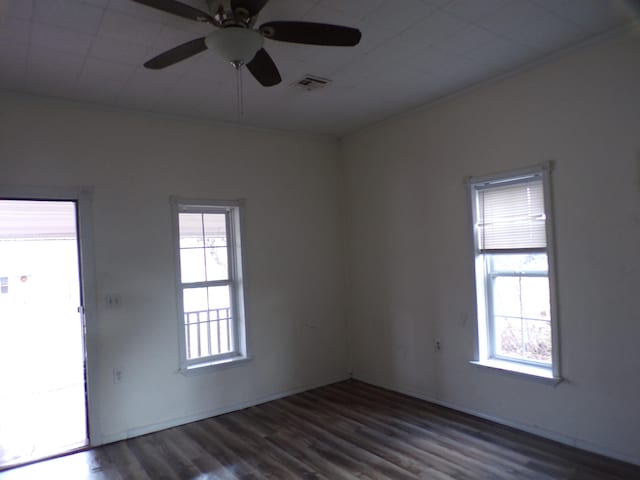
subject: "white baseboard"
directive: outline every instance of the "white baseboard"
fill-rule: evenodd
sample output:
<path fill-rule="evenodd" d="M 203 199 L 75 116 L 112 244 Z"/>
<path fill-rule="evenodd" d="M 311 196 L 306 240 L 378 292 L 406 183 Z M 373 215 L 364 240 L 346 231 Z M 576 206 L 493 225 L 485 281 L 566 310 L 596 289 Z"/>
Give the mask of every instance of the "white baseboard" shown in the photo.
<path fill-rule="evenodd" d="M 124 431 L 103 435 L 97 439 L 92 437 L 91 446 L 94 447 L 119 441 L 163 430 L 228 413 L 264 403 L 323 386 L 349 379 L 349 374 L 343 376 L 331 378 L 324 381 L 297 387 L 288 390 L 266 395 L 258 396 L 250 400 L 236 403 L 186 416 L 168 419 L 164 421 L 135 427 Z"/>
<path fill-rule="evenodd" d="M 408 389 L 394 385 L 389 385 L 353 374 L 352 378 L 366 383 L 400 393 L 464 413 L 532 434 L 570 446 L 593 453 L 601 455 L 628 463 L 640 466 L 640 457 L 634 457 L 612 450 L 607 447 L 584 440 L 566 435 L 555 431 L 533 426 L 515 421 L 501 418 L 486 414 L 480 411 L 468 408 Z"/>

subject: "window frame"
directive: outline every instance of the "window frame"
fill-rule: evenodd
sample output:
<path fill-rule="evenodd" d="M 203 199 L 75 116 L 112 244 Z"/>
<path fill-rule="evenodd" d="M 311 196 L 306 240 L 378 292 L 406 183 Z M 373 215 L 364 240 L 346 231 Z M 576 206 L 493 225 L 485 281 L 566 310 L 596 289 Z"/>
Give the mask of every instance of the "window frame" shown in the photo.
<path fill-rule="evenodd" d="M 465 182 L 467 186 L 469 208 L 471 212 L 472 244 L 474 259 L 475 299 L 476 313 L 473 364 L 516 374 L 529 376 L 555 383 L 561 380 L 560 363 L 560 336 L 556 271 L 555 242 L 551 172 L 553 165 L 551 161 L 530 167 L 486 176 L 468 177 Z M 489 317 L 493 315 L 492 296 L 492 270 L 484 264 L 491 259 L 488 256 L 501 254 L 496 252 L 481 252 L 479 248 L 477 204 L 477 192 L 492 185 L 497 186 L 527 182 L 538 178 L 542 181 L 544 205 L 546 248 L 521 250 L 521 253 L 546 253 L 548 266 L 546 275 L 539 275 L 529 272 L 523 276 L 543 276 L 548 277 L 551 327 L 551 365 L 526 359 L 517 359 L 496 355 L 493 323 Z M 509 253 L 518 253 L 516 250 Z"/>
<path fill-rule="evenodd" d="M 187 374 L 198 373 L 231 365 L 249 360 L 244 302 L 245 290 L 243 278 L 244 266 L 244 258 L 242 246 L 243 234 L 244 200 L 207 200 L 178 197 L 170 197 L 173 233 L 176 282 L 177 316 L 180 372 Z M 190 359 L 187 358 L 187 351 L 183 301 L 183 293 L 186 288 L 208 287 L 228 285 L 230 292 L 230 314 L 232 325 L 232 347 L 230 352 Z M 180 251 L 180 238 L 179 217 L 180 213 L 202 213 L 225 214 L 227 237 L 228 278 L 221 280 L 208 280 L 197 282 L 182 282 Z"/>

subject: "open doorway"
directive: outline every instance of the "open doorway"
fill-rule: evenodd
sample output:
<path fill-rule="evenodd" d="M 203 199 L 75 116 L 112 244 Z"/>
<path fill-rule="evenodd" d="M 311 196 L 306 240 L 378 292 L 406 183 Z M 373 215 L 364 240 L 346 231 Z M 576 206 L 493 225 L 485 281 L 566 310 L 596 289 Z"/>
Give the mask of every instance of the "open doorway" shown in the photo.
<path fill-rule="evenodd" d="M 82 290 L 76 201 L 22 200 L 0 199 L 0 469 L 79 449 L 88 445 L 87 419 L 85 343 L 82 309 Z"/>

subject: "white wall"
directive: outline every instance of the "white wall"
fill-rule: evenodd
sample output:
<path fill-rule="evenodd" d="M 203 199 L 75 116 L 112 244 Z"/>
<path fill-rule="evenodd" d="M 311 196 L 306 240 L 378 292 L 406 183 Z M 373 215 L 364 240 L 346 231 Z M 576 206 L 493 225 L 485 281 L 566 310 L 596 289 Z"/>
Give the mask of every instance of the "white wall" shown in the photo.
<path fill-rule="evenodd" d="M 117 111 L 66 102 L 5 94 L 0 97 L 0 186 L 90 187 L 93 192 L 93 211 L 97 317 L 88 319 L 97 351 L 92 352 L 91 378 L 93 443 L 110 441 L 243 406 L 294 390 L 341 380 L 347 376 L 345 333 L 341 291 L 340 248 L 337 215 L 337 158 L 334 140 L 226 127 L 199 121 Z M 179 374 L 174 262 L 169 195 L 219 199 L 246 198 L 245 246 L 246 308 L 253 362 L 215 373 L 191 377 Z M 124 383 L 113 384 L 112 368 L 124 368 Z M 108 294 L 120 296 L 120 306 L 109 308 L 104 300 Z"/>
<path fill-rule="evenodd" d="M 347 212 L 346 224 L 350 260 L 348 308 L 351 331 L 351 367 L 355 377 L 497 419 L 560 440 L 640 464 L 640 311 L 638 304 L 640 269 L 640 36 L 623 35 L 567 55 L 555 61 L 477 89 L 348 137 L 341 144 Z M 554 184 L 561 341 L 561 367 L 565 382 L 555 387 L 484 370 L 469 364 L 473 354 L 475 316 L 471 230 L 463 177 L 500 172 L 549 160 L 555 161 Z M 442 352 L 434 352 L 434 339 L 442 340 Z"/>

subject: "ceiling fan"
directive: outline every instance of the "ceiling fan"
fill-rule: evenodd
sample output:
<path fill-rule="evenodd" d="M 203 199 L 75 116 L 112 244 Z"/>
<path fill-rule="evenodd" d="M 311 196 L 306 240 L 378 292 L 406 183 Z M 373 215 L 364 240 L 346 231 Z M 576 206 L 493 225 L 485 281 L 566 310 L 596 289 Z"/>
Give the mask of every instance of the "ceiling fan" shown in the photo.
<path fill-rule="evenodd" d="M 218 28 L 207 36 L 198 38 L 177 46 L 147 61 L 144 66 L 151 69 L 162 69 L 209 49 L 215 51 L 238 69 L 244 65 L 262 86 L 274 86 L 281 82 L 281 76 L 273 60 L 263 47 L 264 39 L 305 44 L 331 46 L 356 46 L 362 37 L 360 31 L 354 28 L 330 24 L 295 21 L 277 21 L 267 22 L 254 29 L 258 15 L 269 0 L 206 0 L 211 14 L 176 0 L 132 0 L 140 3 L 185 18 L 200 22 L 209 23 Z"/>

